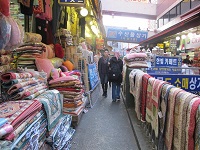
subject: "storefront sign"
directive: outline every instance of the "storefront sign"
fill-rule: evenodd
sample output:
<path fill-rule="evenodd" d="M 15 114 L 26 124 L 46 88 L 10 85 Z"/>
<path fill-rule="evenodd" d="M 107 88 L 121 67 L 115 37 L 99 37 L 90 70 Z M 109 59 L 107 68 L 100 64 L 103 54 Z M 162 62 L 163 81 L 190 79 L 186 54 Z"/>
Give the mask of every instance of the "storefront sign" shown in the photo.
<path fill-rule="evenodd" d="M 171 75 L 155 74 L 149 74 L 152 76 L 156 78 L 157 79 L 161 80 L 166 81 L 177 87 L 184 89 L 186 91 L 191 92 L 197 94 L 199 94 L 200 92 L 200 76 L 196 75 Z"/>
<path fill-rule="evenodd" d="M 200 35 L 194 35 L 193 37 L 189 38 L 189 36 L 186 40 L 186 44 L 185 42 L 186 45 L 185 48 L 188 49 L 190 49 L 200 47 Z"/>
<path fill-rule="evenodd" d="M 58 3 L 61 5 L 74 6 L 84 6 L 85 2 L 85 0 L 58 0 Z"/>
<path fill-rule="evenodd" d="M 118 41 L 130 43 L 138 43 L 146 39 L 147 39 L 148 35 L 148 32 L 137 30 L 129 30 L 119 29 L 109 28 L 107 32 L 107 40 L 114 41 Z"/>
<path fill-rule="evenodd" d="M 156 56 L 155 60 L 153 64 L 153 66 L 160 67 L 181 67 L 182 65 L 182 58 L 180 57 L 170 57 Z"/>
<path fill-rule="evenodd" d="M 157 73 L 166 74 L 181 74 L 182 71 L 181 68 L 177 68 L 167 67 L 150 67 L 152 68 L 147 68 L 147 73 L 152 73 L 159 74 Z"/>
<path fill-rule="evenodd" d="M 88 71 L 89 77 L 90 89 L 94 89 L 97 84 L 99 80 L 97 68 L 95 63 L 91 64 L 88 64 Z"/>

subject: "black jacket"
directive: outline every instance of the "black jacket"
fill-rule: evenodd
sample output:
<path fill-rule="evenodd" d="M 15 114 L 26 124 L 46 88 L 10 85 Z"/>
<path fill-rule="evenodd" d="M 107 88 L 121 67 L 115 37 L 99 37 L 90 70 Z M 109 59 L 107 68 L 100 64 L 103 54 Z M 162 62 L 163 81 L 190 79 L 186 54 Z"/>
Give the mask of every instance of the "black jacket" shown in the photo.
<path fill-rule="evenodd" d="M 123 66 L 123 62 L 119 57 L 118 61 L 116 57 L 112 57 L 110 60 L 110 64 L 109 66 L 110 70 L 109 75 L 109 81 L 115 82 L 118 83 L 122 83 L 122 76 Z M 115 76 L 112 75 L 114 74 Z"/>

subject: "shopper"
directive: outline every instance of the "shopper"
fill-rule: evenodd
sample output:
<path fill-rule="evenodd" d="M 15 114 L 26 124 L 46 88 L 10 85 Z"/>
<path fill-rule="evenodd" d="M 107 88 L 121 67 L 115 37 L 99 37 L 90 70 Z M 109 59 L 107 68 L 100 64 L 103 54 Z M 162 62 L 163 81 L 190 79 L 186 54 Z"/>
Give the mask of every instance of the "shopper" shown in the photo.
<path fill-rule="evenodd" d="M 103 56 L 99 59 L 98 64 L 98 69 L 101 82 L 102 85 L 103 95 L 101 95 L 107 97 L 108 79 L 108 68 L 109 56 L 108 58 L 109 53 L 107 49 L 105 49 L 103 53 Z"/>
<path fill-rule="evenodd" d="M 120 88 L 122 81 L 122 74 L 123 66 L 123 62 L 119 57 L 119 55 L 120 57 L 119 52 L 115 52 L 114 55 L 115 56 L 111 58 L 109 64 L 109 68 L 110 66 L 111 72 L 109 74 L 112 84 L 112 101 L 115 102 L 116 100 L 120 100 Z"/>
<path fill-rule="evenodd" d="M 191 66 L 193 62 L 194 61 L 190 60 L 190 56 L 188 55 L 186 55 L 186 59 L 183 60 L 183 63 L 189 65 L 187 66 Z"/>

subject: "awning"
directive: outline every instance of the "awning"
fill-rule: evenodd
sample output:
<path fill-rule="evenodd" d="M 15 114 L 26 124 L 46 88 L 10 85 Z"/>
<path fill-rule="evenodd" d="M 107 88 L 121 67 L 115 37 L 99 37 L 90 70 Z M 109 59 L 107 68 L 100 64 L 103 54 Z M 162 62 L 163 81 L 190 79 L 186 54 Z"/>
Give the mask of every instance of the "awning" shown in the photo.
<path fill-rule="evenodd" d="M 162 31 L 157 34 L 154 35 L 143 41 L 139 43 L 139 45 L 144 46 L 155 43 L 163 42 L 164 38 L 166 38 L 167 37 L 183 31 L 200 25 L 200 6 L 197 7 L 189 12 L 181 16 L 181 21 L 165 30 Z"/>

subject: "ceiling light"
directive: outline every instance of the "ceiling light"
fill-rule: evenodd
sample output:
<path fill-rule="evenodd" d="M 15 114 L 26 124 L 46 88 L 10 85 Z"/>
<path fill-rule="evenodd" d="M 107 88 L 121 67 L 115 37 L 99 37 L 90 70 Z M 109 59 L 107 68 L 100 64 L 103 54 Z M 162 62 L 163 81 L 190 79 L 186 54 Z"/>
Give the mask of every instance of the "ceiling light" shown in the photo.
<path fill-rule="evenodd" d="M 182 35 L 181 38 L 184 39 L 186 38 L 186 35 Z"/>
<path fill-rule="evenodd" d="M 87 9 L 82 7 L 80 11 L 81 16 L 85 17 L 86 16 L 88 15 L 88 10 Z"/>
<path fill-rule="evenodd" d="M 177 41 L 180 40 L 180 36 L 177 36 L 176 39 Z"/>

